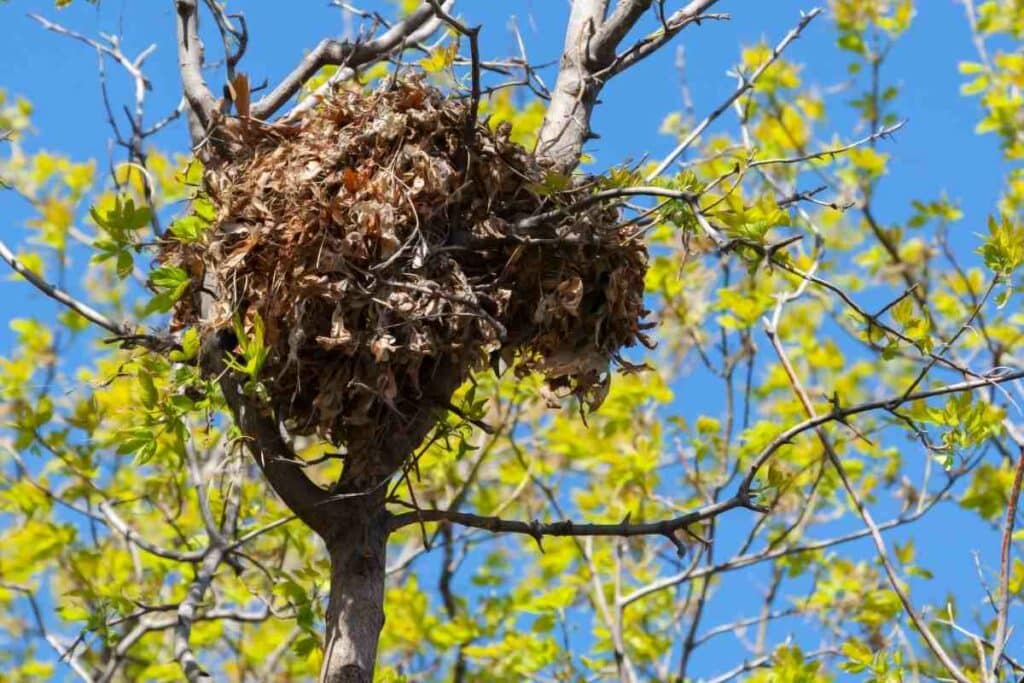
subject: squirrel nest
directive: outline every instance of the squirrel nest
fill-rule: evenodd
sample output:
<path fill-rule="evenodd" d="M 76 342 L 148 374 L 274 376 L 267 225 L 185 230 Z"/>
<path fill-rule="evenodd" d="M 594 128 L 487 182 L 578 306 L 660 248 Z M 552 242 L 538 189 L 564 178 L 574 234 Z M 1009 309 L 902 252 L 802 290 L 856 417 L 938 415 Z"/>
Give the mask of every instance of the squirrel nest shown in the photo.
<path fill-rule="evenodd" d="M 230 326 L 236 316 L 249 331 L 257 313 L 264 323 L 268 356 L 260 378 L 278 415 L 293 434 L 315 434 L 343 446 L 369 426 L 378 435 L 401 429 L 411 415 L 445 408 L 448 398 L 430 393 L 438 372 L 456 373 L 460 383 L 474 370 L 506 362 L 520 375 L 539 372 L 556 395 L 575 395 L 594 408 L 607 392 L 610 364 L 627 365 L 618 351 L 639 341 L 646 344 L 643 297 L 647 252 L 635 228 L 622 227 L 617 208 L 583 201 L 593 188 L 552 189 L 552 177 L 525 149 L 509 141 L 507 123 L 495 132 L 478 122 L 467 145 L 467 103 L 446 98 L 417 79 L 407 79 L 370 93 L 339 89 L 293 126 L 243 120 L 236 130 L 244 151 L 206 169 L 203 189 L 218 213 L 199 241 L 187 242 L 170 237 L 161 243 L 159 261 L 183 267 L 191 276 L 191 290 L 176 303 L 174 324 L 209 331 Z M 212 305 L 199 306 L 200 290 L 215 296 Z"/>

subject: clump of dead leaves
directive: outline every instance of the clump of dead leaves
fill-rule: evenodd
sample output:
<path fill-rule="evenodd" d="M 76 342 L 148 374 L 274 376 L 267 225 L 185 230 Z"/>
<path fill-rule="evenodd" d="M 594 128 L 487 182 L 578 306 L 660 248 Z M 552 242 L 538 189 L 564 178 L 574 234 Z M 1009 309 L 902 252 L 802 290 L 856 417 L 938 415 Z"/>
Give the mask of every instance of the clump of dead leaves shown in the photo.
<path fill-rule="evenodd" d="M 268 355 L 260 377 L 276 412 L 294 434 L 315 434 L 343 446 L 355 430 L 398 430 L 416 412 L 444 410 L 448 398 L 431 392 L 439 373 L 456 373 L 456 383 L 485 366 L 512 365 L 517 373 L 542 372 L 553 395 L 574 395 L 595 408 L 607 393 L 611 363 L 624 364 L 619 350 L 645 340 L 643 296 L 647 254 L 636 228 L 623 226 L 617 208 L 585 202 L 594 187 L 553 188 L 552 178 L 525 149 L 509 141 L 507 127 L 493 132 L 481 122 L 467 135 L 468 107 L 413 78 L 390 84 L 372 93 L 340 89 L 292 125 L 245 121 L 235 131 L 235 147 L 244 151 L 206 169 L 203 189 L 218 212 L 200 241 L 165 240 L 160 248 L 160 260 L 188 270 L 193 288 L 175 304 L 175 324 L 210 331 L 240 322 L 250 333 L 257 315 L 262 321 Z M 212 305 L 200 306 L 201 290 L 214 297 Z"/>

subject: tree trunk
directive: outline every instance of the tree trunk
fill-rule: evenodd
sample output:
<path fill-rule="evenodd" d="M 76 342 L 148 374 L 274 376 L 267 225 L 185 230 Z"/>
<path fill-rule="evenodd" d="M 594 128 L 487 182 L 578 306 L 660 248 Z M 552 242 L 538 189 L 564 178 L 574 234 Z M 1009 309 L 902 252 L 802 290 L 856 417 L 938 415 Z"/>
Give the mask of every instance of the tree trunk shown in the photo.
<path fill-rule="evenodd" d="M 379 636 L 384 623 L 385 558 L 387 537 L 385 508 L 382 495 L 372 495 L 356 498 L 345 506 L 347 512 L 327 541 L 331 562 L 330 591 L 326 617 L 326 635 L 325 654 L 320 677 L 320 683 L 372 683 Z"/>
<path fill-rule="evenodd" d="M 327 523 L 327 532 L 319 532 L 325 540 L 331 559 L 331 585 L 327 612 L 325 655 L 319 683 L 371 683 L 379 636 L 384 623 L 383 611 L 388 512 L 385 505 L 386 482 L 407 462 L 440 418 L 439 408 L 447 406 L 465 373 L 441 359 L 421 367 L 422 396 L 400 399 L 397 413 L 409 416 L 400 424 L 386 420 L 351 431 L 345 450 L 354 456 L 346 459 L 342 477 L 335 491 L 353 496 L 343 500 L 329 500 L 316 503 L 307 525 Z"/>

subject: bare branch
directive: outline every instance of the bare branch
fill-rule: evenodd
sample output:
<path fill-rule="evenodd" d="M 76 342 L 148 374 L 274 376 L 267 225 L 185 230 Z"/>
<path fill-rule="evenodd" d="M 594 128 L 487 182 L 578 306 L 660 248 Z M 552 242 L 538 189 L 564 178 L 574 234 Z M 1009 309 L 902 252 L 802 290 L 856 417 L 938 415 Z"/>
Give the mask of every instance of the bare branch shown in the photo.
<path fill-rule="evenodd" d="M 693 214 L 695 219 L 702 230 L 714 243 L 718 249 L 723 250 L 729 248 L 732 242 L 720 233 L 721 232 L 712 226 L 695 199 L 689 202 Z"/>
<path fill-rule="evenodd" d="M 743 501 L 739 495 L 728 500 L 712 504 L 673 519 L 644 523 L 631 523 L 627 520 L 617 524 L 599 524 L 577 523 L 568 520 L 546 523 L 503 519 L 499 517 L 489 517 L 449 510 L 417 510 L 392 517 L 388 524 L 389 533 L 411 524 L 446 522 L 490 531 L 496 533 L 513 533 L 531 536 L 538 541 L 545 536 L 574 537 L 604 536 L 625 537 L 660 535 L 670 539 L 679 551 L 683 550 L 682 542 L 675 536 L 677 532 L 694 523 L 714 517 L 732 509 L 751 506 Z"/>
<path fill-rule="evenodd" d="M 339 84 L 355 76 L 356 70 L 359 66 L 363 66 L 392 57 L 407 47 L 416 45 L 426 40 L 437 31 L 442 21 L 435 16 L 425 22 L 417 29 L 404 36 L 390 52 L 381 52 L 378 57 L 360 65 L 350 65 L 348 59 L 321 85 L 308 96 L 298 103 L 282 119 L 291 120 L 313 107 Z M 445 0 L 441 7 L 449 9 L 454 6 L 455 0 Z M 400 23 L 391 29 L 377 40 L 383 41 L 387 35 L 401 27 Z"/>
<path fill-rule="evenodd" d="M 1024 444 L 1020 444 L 1018 460 L 1008 502 L 1001 542 L 999 588 L 999 600 L 997 608 L 997 620 L 992 659 L 991 680 L 996 680 L 996 671 L 1002 658 L 1008 636 L 1007 629 L 1009 612 L 1010 552 L 1015 522 L 1022 485 L 1024 481 Z"/>
<path fill-rule="evenodd" d="M 728 20 L 730 15 L 724 14 L 707 13 L 708 9 L 719 0 L 694 0 L 688 5 L 662 20 L 662 26 L 660 30 L 639 40 L 634 44 L 614 57 L 601 75 L 606 78 L 616 75 L 635 65 L 667 44 L 680 32 L 691 24 L 697 24 L 705 20 Z"/>
<path fill-rule="evenodd" d="M 179 604 L 173 638 L 174 657 L 179 663 L 188 681 L 192 683 L 211 677 L 200 666 L 190 645 L 191 628 L 198 609 L 224 557 L 224 549 L 217 545 L 212 545 L 200 565 L 196 576 L 187 591 L 185 599 Z"/>
<path fill-rule="evenodd" d="M 906 391 L 909 394 L 923 381 L 942 356 L 963 334 L 966 330 L 970 329 L 974 321 L 980 314 L 998 282 L 998 278 L 993 277 L 980 300 L 975 304 L 971 313 L 954 334 L 939 347 L 926 366 L 921 369 Z M 919 292 L 919 287 L 912 287 L 908 290 L 911 294 Z"/>
<path fill-rule="evenodd" d="M 830 422 L 841 421 L 852 416 L 881 409 L 886 410 L 911 402 L 956 393 L 969 392 L 983 387 L 996 385 L 1014 381 L 1024 378 L 1024 369 L 984 376 L 980 379 L 946 385 L 907 395 L 890 396 L 844 408 L 837 407 L 827 414 L 821 414 L 803 421 L 785 430 L 768 444 L 755 459 L 740 487 L 749 490 L 760 469 L 781 447 L 790 443 L 796 436 Z"/>
<path fill-rule="evenodd" d="M 139 346 L 158 352 L 165 352 L 178 347 L 174 339 L 148 334 L 138 334 L 134 332 L 135 326 L 126 322 L 118 323 L 84 303 L 79 301 L 63 290 L 47 282 L 19 261 L 4 242 L 0 239 L 0 258 L 19 274 L 44 294 L 77 313 L 90 322 L 106 330 L 114 335 L 109 341 L 118 343 L 127 348 Z"/>
<path fill-rule="evenodd" d="M 204 0 L 206 6 L 213 16 L 222 40 L 227 79 L 230 84 L 235 80 L 235 69 L 247 50 L 248 44 L 248 33 L 246 21 L 243 14 L 229 15 L 219 0 Z M 237 19 L 239 23 L 237 27 L 233 24 L 232 19 Z M 233 40 L 235 44 L 234 50 L 231 45 Z"/>
<path fill-rule="evenodd" d="M 19 261 L 4 242 L 0 239 L 0 257 L 17 273 L 23 277 L 44 294 L 67 307 L 93 323 L 115 335 L 121 336 L 131 334 L 132 327 L 124 323 L 118 323 L 84 303 L 79 301 L 66 292 L 47 282 Z"/>
<path fill-rule="evenodd" d="M 673 15 L 671 25 L 655 40 L 643 42 L 646 47 L 641 54 L 632 54 L 631 61 L 615 56 L 616 48 L 652 3 L 648 0 L 620 0 L 607 21 L 608 0 L 576 0 L 572 4 L 559 71 L 551 101 L 539 134 L 535 152 L 540 160 L 563 171 L 569 171 L 577 165 L 586 141 L 597 136 L 590 130 L 590 119 L 600 91 L 609 78 L 663 45 L 681 29 L 697 20 L 717 0 L 694 0 Z"/>
<path fill-rule="evenodd" d="M 615 49 L 642 16 L 652 5 L 652 0 L 619 0 L 616 7 L 600 28 L 594 38 L 592 48 L 596 54 Z M 708 4 L 712 4 L 716 0 L 711 0 Z"/>
<path fill-rule="evenodd" d="M 85 665 L 74 651 L 74 647 L 68 648 L 61 644 L 59 640 L 47 631 L 39 604 L 31 590 L 23 586 L 6 582 L 0 582 L 0 588 L 21 594 L 25 597 L 28 602 L 40 636 L 51 646 L 61 659 L 67 661 L 77 676 L 83 681 L 90 683 L 94 680 Z"/>
<path fill-rule="evenodd" d="M 753 617 L 738 620 L 717 626 L 706 631 L 695 639 L 695 645 L 700 645 L 716 636 L 727 633 L 731 633 L 745 628 L 752 625 L 764 624 L 769 621 L 780 619 L 795 615 L 801 614 L 801 609 L 797 607 L 790 607 L 788 608 L 772 611 Z"/>
<path fill-rule="evenodd" d="M 337 71 L 347 78 L 354 74 L 354 70 L 381 60 L 401 49 L 410 42 L 418 42 L 436 31 L 441 22 L 430 2 L 424 0 L 422 5 L 379 37 L 366 42 L 349 43 L 327 39 L 322 41 L 268 94 L 252 105 L 252 116 L 257 119 L 266 119 L 270 117 L 289 101 L 308 79 L 318 72 L 323 66 L 334 65 L 342 67 Z M 445 12 L 454 6 L 454 0 L 446 0 L 441 6 Z M 322 92 L 318 90 L 310 96 L 313 105 Z M 299 114 L 302 110 L 298 108 L 289 113 L 289 117 Z M 336 83 L 340 79 L 331 79 L 331 84 Z"/>
<path fill-rule="evenodd" d="M 755 670 L 762 667 L 770 666 L 775 655 L 762 655 L 751 659 L 746 660 L 732 669 L 711 679 L 708 679 L 707 683 L 726 683 L 744 674 Z M 832 648 L 822 648 L 808 653 L 803 656 L 807 660 L 821 659 L 840 654 L 838 651 Z"/>
<path fill-rule="evenodd" d="M 706 117 L 670 152 L 647 178 L 648 182 L 659 176 L 681 155 L 687 150 L 706 128 L 720 116 L 740 97 L 754 87 L 759 78 L 778 58 L 791 43 L 798 38 L 809 23 L 823 11 L 819 8 L 815 8 L 803 15 L 798 23 L 776 46 L 766 61 L 761 65 L 748 77 L 744 77 L 741 84 L 731 95 Z"/>
<path fill-rule="evenodd" d="M 147 153 L 144 148 L 146 139 L 157 132 L 181 114 L 177 109 L 169 116 L 147 129 L 144 125 L 146 95 L 152 86 L 142 69 L 144 62 L 156 49 L 156 44 L 151 44 L 140 52 L 133 60 L 122 52 L 120 37 L 113 35 L 100 34 L 102 41 L 85 36 L 35 14 L 29 14 L 31 18 L 39 23 L 47 30 L 80 42 L 94 49 L 99 57 L 99 81 L 104 107 L 116 144 L 128 152 L 128 164 L 139 172 L 142 183 L 142 193 L 147 206 L 151 209 L 151 224 L 156 237 L 162 236 L 159 214 L 154 203 L 155 191 L 151 175 L 147 170 Z M 108 92 L 105 63 L 105 58 L 110 58 L 124 69 L 134 84 L 133 109 L 124 108 L 130 130 L 129 134 L 123 134 L 116 120 Z M 120 190 L 121 182 L 111 168 L 115 186 Z"/>
<path fill-rule="evenodd" d="M 471 75 L 471 99 L 470 110 L 467 117 L 465 135 L 467 144 L 472 141 L 476 127 L 481 93 L 481 64 L 479 48 L 479 38 L 480 26 L 469 27 L 456 19 L 440 5 L 439 0 L 427 0 L 437 17 L 450 26 L 460 34 L 466 36 L 469 42 L 471 55 L 470 63 Z"/>
<path fill-rule="evenodd" d="M 203 551 L 189 552 L 182 552 L 162 547 L 145 539 L 117 514 L 112 503 L 106 500 L 100 501 L 97 507 L 101 514 L 97 514 L 91 510 L 64 499 L 57 493 L 40 483 L 30 475 L 30 470 L 21 455 L 11 447 L 4 443 L 3 448 L 14 462 L 23 480 L 53 501 L 78 514 L 106 525 L 111 531 L 121 535 L 127 543 L 132 544 L 156 557 L 184 563 L 198 562 L 203 556 Z"/>
<path fill-rule="evenodd" d="M 892 591 L 896 594 L 915 628 L 933 653 L 958 683 L 969 683 L 969 679 L 951 658 L 912 604 L 896 573 L 882 536 L 868 509 L 847 476 L 845 469 L 832 443 L 823 427 L 819 425 L 815 428 L 828 460 L 835 469 L 850 499 L 865 525 L 869 530 Z M 816 412 L 793 367 L 776 332 L 774 325 L 766 322 L 766 332 L 794 391 L 809 418 L 816 418 Z"/>
<path fill-rule="evenodd" d="M 834 294 L 866 323 L 879 329 L 907 344 L 913 346 L 915 342 L 901 331 L 885 323 L 879 317 L 890 307 L 887 306 L 877 313 L 873 314 L 867 311 L 853 300 L 844 290 L 833 283 L 815 275 L 803 271 L 793 266 L 783 259 L 772 257 L 772 264 L 802 279 L 815 284 Z M 934 351 L 929 351 L 926 355 L 940 364 L 965 376 L 977 379 L 985 379 L 984 375 L 977 373 L 966 366 L 939 354 Z M 916 284 L 910 286 L 894 301 L 889 305 L 895 305 L 900 300 L 906 296 L 912 295 L 917 288 Z"/>
<path fill-rule="evenodd" d="M 202 130 L 192 130 L 193 143 L 200 142 L 209 129 L 218 108 L 217 100 L 210 90 L 202 74 L 203 62 L 203 47 L 199 35 L 199 24 L 197 0 L 174 0 L 177 18 L 177 46 L 180 72 L 184 94 L 189 103 L 191 114 L 200 125 Z"/>
<path fill-rule="evenodd" d="M 906 124 L 906 119 L 890 126 L 884 127 L 862 138 L 846 144 L 812 153 L 801 154 L 793 157 L 784 157 L 754 160 L 748 165 L 748 169 L 762 166 L 781 165 L 788 165 L 830 157 L 835 157 L 856 148 L 891 136 Z"/>
<path fill-rule="evenodd" d="M 93 48 L 99 53 L 116 61 L 132 78 L 135 84 L 135 98 L 137 106 L 141 107 L 144 97 L 144 91 L 151 89 L 151 84 L 142 72 L 141 67 L 146 58 L 155 50 L 156 46 L 152 44 L 141 52 L 134 60 L 128 58 L 120 49 L 117 38 L 112 36 L 107 37 L 108 45 L 73 31 L 50 21 L 38 14 L 30 13 L 29 17 L 36 21 L 47 30 L 72 38 Z"/>
<path fill-rule="evenodd" d="M 896 593 L 900 601 L 919 634 L 925 641 L 929 648 L 958 683 L 970 683 L 970 680 L 950 657 L 913 606 L 900 583 L 881 534 L 870 513 L 849 480 L 841 462 L 833 448 L 827 448 L 826 453 L 831 463 L 836 470 L 844 487 L 870 533 L 892 590 Z"/>
<path fill-rule="evenodd" d="M 739 555 L 713 565 L 699 568 L 690 567 L 678 573 L 660 578 L 624 596 L 622 600 L 624 605 L 628 605 L 647 596 L 678 585 L 689 580 L 705 578 L 721 573 L 738 570 L 783 557 L 822 550 L 866 538 L 869 534 L 868 529 L 861 529 L 841 535 L 824 539 L 811 541 L 802 545 L 794 545 L 776 548 L 769 548 L 758 552 Z M 931 503 L 912 513 L 892 519 L 877 526 L 883 531 L 909 524 L 923 517 L 940 498 L 932 498 Z"/>
<path fill-rule="evenodd" d="M 647 196 L 681 200 L 689 202 L 694 201 L 698 196 L 691 192 L 676 190 L 654 186 L 639 186 L 635 187 L 614 188 L 600 191 L 588 196 L 569 206 L 534 215 L 519 221 L 515 224 L 516 231 L 524 231 L 532 229 L 562 215 L 569 215 L 582 210 L 600 202 L 634 196 Z"/>
<path fill-rule="evenodd" d="M 260 527 L 247 532 L 230 543 L 226 549 L 232 551 L 244 545 L 257 537 L 284 525 L 296 519 L 296 515 L 288 515 L 272 522 Z"/>
<path fill-rule="evenodd" d="M 158 557 L 175 561 L 188 563 L 197 562 L 202 559 L 205 551 L 183 552 L 175 551 L 163 548 L 149 541 L 127 524 L 115 511 L 109 501 L 101 501 L 98 506 L 103 518 L 112 530 L 123 536 L 126 542 L 136 545 L 146 552 Z"/>
<path fill-rule="evenodd" d="M 331 532 L 332 525 L 329 493 L 309 479 L 302 467 L 294 464 L 297 459 L 284 439 L 278 426 L 272 415 L 265 414 L 266 409 L 257 398 L 247 396 L 240 380 L 226 366 L 224 358 L 228 349 L 218 333 L 212 333 L 204 340 L 200 354 L 200 364 L 207 377 L 218 378 L 226 402 L 240 431 L 245 437 L 245 444 L 274 490 L 293 513 L 323 538 Z"/>

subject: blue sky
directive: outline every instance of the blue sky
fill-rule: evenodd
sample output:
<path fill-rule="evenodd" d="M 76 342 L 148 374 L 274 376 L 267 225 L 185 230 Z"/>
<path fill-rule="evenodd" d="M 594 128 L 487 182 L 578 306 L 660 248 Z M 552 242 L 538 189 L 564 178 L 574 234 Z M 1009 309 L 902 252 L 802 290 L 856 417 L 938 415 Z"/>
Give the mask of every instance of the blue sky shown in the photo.
<path fill-rule="evenodd" d="M 906 218 L 911 198 L 934 199 L 946 191 L 966 212 L 954 242 L 967 250 L 994 206 L 1005 167 L 995 137 L 979 137 L 972 132 L 978 117 L 977 101 L 959 96 L 958 62 L 974 56 L 961 5 L 951 0 L 919 0 L 916 21 L 888 59 L 882 76 L 902 87 L 895 108 L 909 123 L 883 150 L 891 154 L 890 171 L 876 198 L 876 213 L 884 223 Z M 76 0 L 70 9 L 56 11 L 51 0 L 13 0 L 0 6 L 0 44 L 5 45 L 6 60 L 0 68 L 0 87 L 33 101 L 36 135 L 25 140 L 27 150 L 52 149 L 82 160 L 96 157 L 104 167 L 109 133 L 98 90 L 95 54 L 86 46 L 46 31 L 25 15 L 32 10 L 87 35 L 122 32 L 124 51 L 131 56 L 155 41 L 158 47 L 145 68 L 154 86 L 147 109 L 151 123 L 173 109 L 180 96 L 172 39 L 175 17 L 171 0 L 102 0 L 98 7 Z M 601 138 L 589 147 L 598 167 L 667 153 L 675 141 L 657 132 L 664 116 L 682 106 L 673 48 L 669 48 L 612 82 L 605 90 L 593 124 Z M 729 22 L 710 22 L 686 30 L 678 44 L 685 44 L 688 66 L 687 76 L 698 117 L 711 110 L 736 86 L 725 73 L 737 61 L 740 45 L 765 39 L 774 44 L 813 3 L 809 0 L 722 0 L 715 9 L 733 15 Z M 246 12 L 250 31 L 250 51 L 240 67 L 254 82 L 279 80 L 318 39 L 342 32 L 341 14 L 324 1 L 283 3 L 266 1 L 230 2 L 232 9 Z M 558 59 L 568 4 L 565 0 L 459 0 L 460 11 L 470 24 L 483 24 L 482 44 L 485 58 L 500 57 L 517 51 L 507 23 L 515 16 L 534 63 Z M 938 599 L 954 585 L 975 607 L 980 596 L 970 549 L 994 556 L 997 537 L 977 523 L 953 528 L 961 539 L 955 553 L 945 556 L 944 545 L 953 524 L 967 524 L 966 516 L 939 513 L 892 537 L 901 540 L 911 533 L 919 545 L 923 563 L 937 572 L 931 586 L 914 581 L 915 596 Z M 827 18 L 820 18 L 787 51 L 788 58 L 805 64 L 803 79 L 826 89 L 847 80 L 846 58 L 834 48 L 835 34 Z M 53 305 L 22 284 L 4 283 L 0 304 L 0 320 L 50 311 Z M 9 193 L 0 193 L 0 234 L 11 244 L 30 236 L 20 225 L 30 216 L 28 206 Z M 844 103 L 856 89 L 830 96 L 828 128 L 847 139 L 863 136 Z M 725 636 L 697 660 L 698 672 L 719 670 L 714 660 L 736 646 Z M 186 151 L 188 144 L 183 124 L 170 127 L 157 141 L 164 149 Z M 726 600 L 717 605 L 708 625 L 736 616 L 743 603 Z M 115 66 L 109 67 L 116 101 L 126 100 L 129 84 Z M 700 394 L 702 380 L 696 378 L 680 392 L 680 411 L 694 412 L 686 397 Z M 0 324 L 0 355 L 9 351 L 12 340 L 5 324 Z M 732 126 L 728 115 L 713 130 Z M 366 2 L 364 7 L 386 7 L 388 2 Z M 216 42 L 208 41 L 210 52 L 216 56 Z"/>

